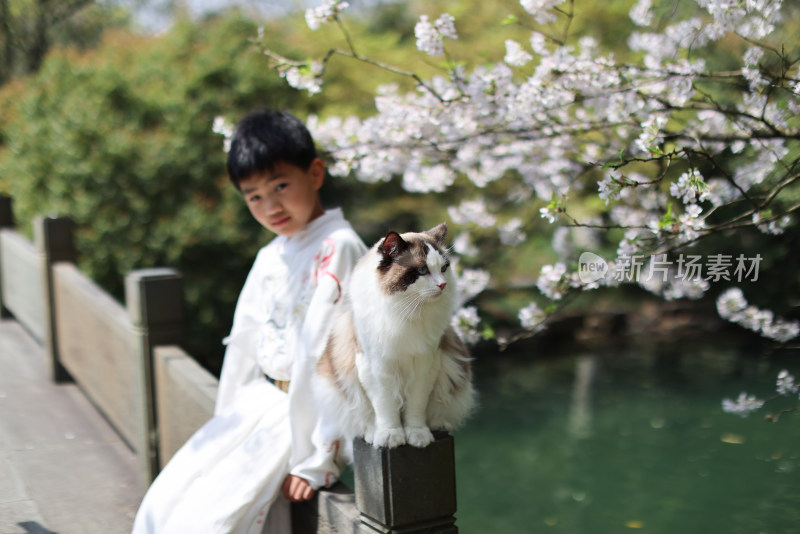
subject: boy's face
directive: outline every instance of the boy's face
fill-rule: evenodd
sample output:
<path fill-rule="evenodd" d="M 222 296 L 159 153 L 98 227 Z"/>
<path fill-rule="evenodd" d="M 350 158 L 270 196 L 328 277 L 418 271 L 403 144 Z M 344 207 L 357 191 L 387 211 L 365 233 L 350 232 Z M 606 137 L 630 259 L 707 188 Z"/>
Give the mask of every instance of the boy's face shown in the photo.
<path fill-rule="evenodd" d="M 321 159 L 315 158 L 307 171 L 286 162 L 277 162 L 272 170 L 254 174 L 240 181 L 239 185 L 251 214 L 263 226 L 274 233 L 284 236 L 292 236 L 302 229 L 310 222 L 324 213 L 318 193 L 324 179 L 325 167 Z"/>

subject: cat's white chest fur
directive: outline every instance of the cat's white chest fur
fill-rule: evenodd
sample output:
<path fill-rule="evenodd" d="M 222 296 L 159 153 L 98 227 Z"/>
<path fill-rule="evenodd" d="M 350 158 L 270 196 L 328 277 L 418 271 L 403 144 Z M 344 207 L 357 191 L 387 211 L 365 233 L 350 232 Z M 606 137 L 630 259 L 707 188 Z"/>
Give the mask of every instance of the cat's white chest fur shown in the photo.
<path fill-rule="evenodd" d="M 392 447 L 406 443 L 422 448 L 433 440 L 431 428 L 449 430 L 463 421 L 474 405 L 468 352 L 450 325 L 455 293 L 455 281 L 442 243 L 447 227 L 441 225 L 427 232 L 400 234 L 391 232 L 374 246 L 353 270 L 347 289 L 347 300 L 339 314 L 326 350 L 319 363 L 321 405 L 338 418 L 349 437 L 362 436 L 373 445 Z"/>

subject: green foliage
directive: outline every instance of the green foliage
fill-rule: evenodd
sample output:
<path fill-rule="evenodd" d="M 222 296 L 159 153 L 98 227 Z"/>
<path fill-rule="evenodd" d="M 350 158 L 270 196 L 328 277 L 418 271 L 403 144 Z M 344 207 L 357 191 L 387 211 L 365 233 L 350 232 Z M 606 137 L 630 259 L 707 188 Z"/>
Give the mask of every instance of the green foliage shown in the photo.
<path fill-rule="evenodd" d="M 129 13 L 116 4 L 93 0 L 64 0 L 57 2 L 50 2 L 46 0 L 0 0 L 0 84 L 18 75 L 36 72 L 39 68 L 44 57 L 51 46 L 72 45 L 85 49 L 92 48 L 99 43 L 104 31 L 110 28 L 123 26 L 129 22 Z"/>
<path fill-rule="evenodd" d="M 210 130 L 215 115 L 225 115 L 235 120 L 254 107 L 295 107 L 298 98 L 251 48 L 248 38 L 256 33 L 256 25 L 236 15 L 194 26 L 183 23 L 160 38 L 137 37 L 123 32 L 108 34 L 100 50 L 84 55 L 74 50 L 59 50 L 49 56 L 36 76 L 7 88 L 0 99 L 0 190 L 13 196 L 20 228 L 29 228 L 32 217 L 38 214 L 68 215 L 75 220 L 81 269 L 117 297 L 121 297 L 123 276 L 132 269 L 160 266 L 176 267 L 185 277 L 189 334 L 186 348 L 211 369 L 217 370 L 221 348 L 220 339 L 230 327 L 233 305 L 258 248 L 269 238 L 250 216 L 234 187 L 228 182 L 221 137 Z"/>

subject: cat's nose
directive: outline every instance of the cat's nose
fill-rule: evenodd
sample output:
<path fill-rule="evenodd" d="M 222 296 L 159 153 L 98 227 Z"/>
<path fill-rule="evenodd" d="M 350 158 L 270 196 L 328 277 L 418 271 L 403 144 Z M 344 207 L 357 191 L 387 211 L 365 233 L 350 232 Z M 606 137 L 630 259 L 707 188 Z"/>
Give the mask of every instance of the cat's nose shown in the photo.
<path fill-rule="evenodd" d="M 438 286 L 442 291 L 444 290 L 446 285 L 447 285 L 446 282 L 444 283 L 438 284 Z"/>

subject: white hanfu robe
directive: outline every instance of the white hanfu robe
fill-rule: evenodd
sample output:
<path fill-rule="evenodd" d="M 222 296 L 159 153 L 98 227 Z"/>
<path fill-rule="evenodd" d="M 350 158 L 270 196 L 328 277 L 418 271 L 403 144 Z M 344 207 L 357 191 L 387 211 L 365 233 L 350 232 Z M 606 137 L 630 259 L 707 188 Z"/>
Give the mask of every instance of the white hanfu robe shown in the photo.
<path fill-rule="evenodd" d="M 284 534 L 290 532 L 288 503 L 281 494 L 281 487 L 288 473 L 304 478 L 316 490 L 338 479 L 342 468 L 337 442 L 329 443 L 336 432 L 319 419 L 310 385 L 315 364 L 324 349 L 335 302 L 341 297 L 342 284 L 356 262 L 367 249 L 338 209 L 327 211 L 292 237 L 279 236 L 260 250 L 239 297 L 221 373 L 214 417 L 198 430 L 168 463 L 150 487 L 135 518 L 133 534 Z M 265 378 L 290 382 L 288 395 Z"/>

